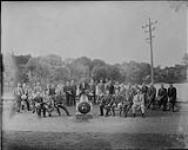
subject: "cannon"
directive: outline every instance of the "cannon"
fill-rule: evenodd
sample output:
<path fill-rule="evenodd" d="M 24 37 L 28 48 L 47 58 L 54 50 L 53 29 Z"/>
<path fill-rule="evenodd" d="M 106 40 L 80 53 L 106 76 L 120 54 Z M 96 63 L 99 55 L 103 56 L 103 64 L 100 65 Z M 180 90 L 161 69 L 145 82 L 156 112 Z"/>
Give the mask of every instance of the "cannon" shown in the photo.
<path fill-rule="evenodd" d="M 84 93 L 82 93 L 80 97 L 80 99 L 76 106 L 76 117 L 77 119 L 86 120 L 89 118 L 92 118 L 91 112 L 92 110 L 92 103 L 88 100 L 88 96 Z"/>

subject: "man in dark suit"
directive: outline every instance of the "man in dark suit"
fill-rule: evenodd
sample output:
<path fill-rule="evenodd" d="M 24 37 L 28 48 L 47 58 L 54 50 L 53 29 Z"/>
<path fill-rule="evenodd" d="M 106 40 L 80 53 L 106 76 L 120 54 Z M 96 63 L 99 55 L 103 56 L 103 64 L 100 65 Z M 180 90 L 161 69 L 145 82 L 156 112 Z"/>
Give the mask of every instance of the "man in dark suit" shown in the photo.
<path fill-rule="evenodd" d="M 89 91 L 91 99 L 93 98 L 93 103 L 96 104 L 96 87 L 95 83 L 93 79 L 92 78 L 89 84 Z"/>
<path fill-rule="evenodd" d="M 170 106 L 170 110 L 171 108 L 174 113 L 174 108 L 176 101 L 177 94 L 176 89 L 173 85 L 174 84 L 170 84 L 168 90 L 168 94 Z"/>
<path fill-rule="evenodd" d="M 79 88 L 80 92 L 80 97 L 82 93 L 87 93 L 89 89 L 88 84 L 84 81 L 80 84 Z"/>
<path fill-rule="evenodd" d="M 110 79 L 109 84 L 109 86 L 107 90 L 109 90 L 109 94 L 112 95 L 115 93 L 115 88 L 113 83 Z"/>
<path fill-rule="evenodd" d="M 64 86 L 64 91 L 66 95 L 66 105 L 69 106 L 70 106 L 70 102 L 72 94 L 70 83 L 71 82 L 67 81 L 65 87 Z"/>
<path fill-rule="evenodd" d="M 71 94 L 72 92 L 71 101 L 71 106 L 73 104 L 75 107 L 76 103 L 76 90 L 77 88 L 75 83 L 74 80 L 71 80 L 71 86 L 70 84 L 71 88 Z"/>
<path fill-rule="evenodd" d="M 112 103 L 112 98 L 113 98 L 109 93 L 108 89 L 103 97 L 101 97 L 100 106 L 99 104 L 100 108 L 100 115 L 103 116 L 104 114 L 104 109 L 106 109 L 106 115 L 104 116 L 108 116 L 108 114 L 112 105 L 111 101 Z"/>
<path fill-rule="evenodd" d="M 168 99 L 168 94 L 167 89 L 163 86 L 165 85 L 161 84 L 161 87 L 158 91 L 159 106 L 159 107 L 163 106 L 163 111 L 166 111 Z"/>
<path fill-rule="evenodd" d="M 146 105 L 149 103 L 147 96 L 148 88 L 146 84 L 144 83 L 143 82 L 141 89 L 141 91 L 144 97 L 144 101 Z"/>
<path fill-rule="evenodd" d="M 68 117 L 69 115 L 70 117 L 70 114 L 68 110 L 64 104 L 63 101 L 64 101 L 64 97 L 61 95 L 59 94 L 61 93 L 56 93 L 54 100 L 54 106 L 57 111 L 59 116 L 61 116 L 61 112 L 60 109 L 63 109 Z"/>
<path fill-rule="evenodd" d="M 154 108 L 155 103 L 156 93 L 156 89 L 152 83 L 148 89 L 147 94 L 147 98 L 149 103 L 147 107 L 149 109 L 152 104 Z"/>

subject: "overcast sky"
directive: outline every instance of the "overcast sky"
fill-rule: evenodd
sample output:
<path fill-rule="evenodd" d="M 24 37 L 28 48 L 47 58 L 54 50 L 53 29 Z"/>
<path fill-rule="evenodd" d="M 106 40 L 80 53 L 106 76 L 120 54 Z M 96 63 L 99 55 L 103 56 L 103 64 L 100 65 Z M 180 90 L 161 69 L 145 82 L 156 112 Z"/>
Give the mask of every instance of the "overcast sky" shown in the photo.
<path fill-rule="evenodd" d="M 154 20 L 158 20 L 158 23 L 154 32 L 155 37 L 153 42 L 154 52 L 154 66 L 160 65 L 162 66 L 173 65 L 177 63 L 181 63 L 182 58 L 186 50 L 186 12 L 184 8 L 176 12 L 172 9 L 171 9 L 168 2 L 151 2 L 147 1 L 137 2 L 116 1 L 73 2 L 69 2 L 2 2 L 2 49 L 3 53 L 14 51 L 17 54 L 31 54 L 35 56 L 51 54 L 52 53 L 60 55 L 63 59 L 68 58 L 76 58 L 82 56 L 87 56 L 93 59 L 96 58 L 102 59 L 108 63 L 113 64 L 133 60 L 140 62 L 150 62 L 150 51 L 149 46 L 144 39 L 148 36 L 143 31 L 141 27 L 144 24 L 148 22 L 149 15 Z"/>

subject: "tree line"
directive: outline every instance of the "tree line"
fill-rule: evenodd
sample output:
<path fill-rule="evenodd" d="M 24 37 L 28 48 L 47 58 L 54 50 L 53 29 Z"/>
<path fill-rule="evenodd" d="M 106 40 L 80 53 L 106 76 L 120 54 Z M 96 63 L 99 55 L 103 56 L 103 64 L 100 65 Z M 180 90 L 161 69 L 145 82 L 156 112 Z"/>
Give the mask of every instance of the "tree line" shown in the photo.
<path fill-rule="evenodd" d="M 16 80 L 22 82 L 34 83 L 34 82 L 38 81 L 42 83 L 52 83 L 50 82 L 57 83 L 62 82 L 73 79 L 77 81 L 77 82 L 88 79 L 93 78 L 98 81 L 101 79 L 106 79 L 106 78 L 117 81 L 121 82 L 130 83 L 136 83 L 140 84 L 144 82 L 149 83 L 151 79 L 150 78 L 150 63 L 139 63 L 134 61 L 126 62 L 119 64 L 110 65 L 102 60 L 98 59 L 91 59 L 87 57 L 82 57 L 75 59 L 68 59 L 64 60 L 58 55 L 51 54 L 51 55 L 37 57 L 33 57 L 30 55 L 12 55 L 12 60 L 13 58 L 16 68 Z M 154 67 L 154 79 L 155 83 L 161 82 L 170 83 L 175 83 L 184 82 L 186 79 L 186 73 L 187 61 L 188 59 L 187 54 L 183 57 L 183 64 L 178 64 L 174 66 L 161 68 L 160 66 Z M 10 73 L 12 68 L 5 63 L 5 80 L 11 80 L 13 79 L 9 76 L 13 75 Z"/>

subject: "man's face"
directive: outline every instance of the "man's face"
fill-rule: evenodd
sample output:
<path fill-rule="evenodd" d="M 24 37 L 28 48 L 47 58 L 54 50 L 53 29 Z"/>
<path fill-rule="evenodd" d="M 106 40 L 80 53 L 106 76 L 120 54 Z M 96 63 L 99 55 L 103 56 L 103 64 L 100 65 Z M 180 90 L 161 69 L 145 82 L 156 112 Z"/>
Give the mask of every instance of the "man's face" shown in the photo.
<path fill-rule="evenodd" d="M 73 85 L 74 84 L 74 80 L 71 80 L 71 84 Z"/>
<path fill-rule="evenodd" d="M 94 80 L 92 79 L 89 81 L 92 83 L 94 83 Z"/>
<path fill-rule="evenodd" d="M 161 88 L 164 88 L 164 86 L 165 85 L 161 84 Z"/>
<path fill-rule="evenodd" d="M 107 89 L 106 94 L 109 95 L 109 91 Z"/>
<path fill-rule="evenodd" d="M 118 95 L 119 93 L 119 91 L 117 90 L 115 90 L 115 94 Z"/>

